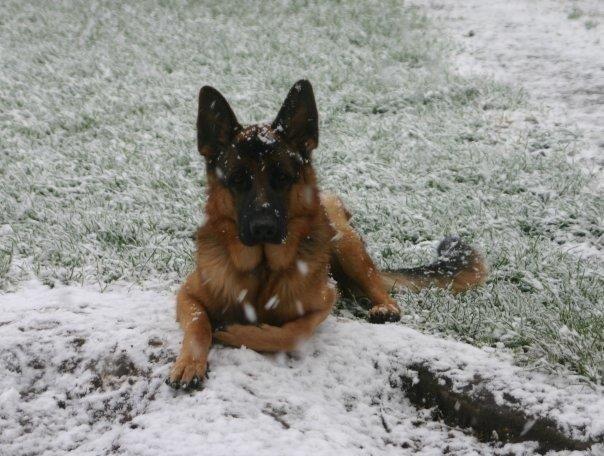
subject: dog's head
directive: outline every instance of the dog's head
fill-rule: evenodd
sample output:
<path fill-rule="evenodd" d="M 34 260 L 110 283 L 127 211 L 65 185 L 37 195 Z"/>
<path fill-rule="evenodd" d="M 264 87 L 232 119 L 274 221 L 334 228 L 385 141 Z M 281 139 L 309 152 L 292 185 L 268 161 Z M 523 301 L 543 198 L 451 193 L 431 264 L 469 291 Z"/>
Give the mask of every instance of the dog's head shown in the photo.
<path fill-rule="evenodd" d="M 225 98 L 214 88 L 206 86 L 200 90 L 197 129 L 198 150 L 205 157 L 210 188 L 221 195 L 221 215 L 233 218 L 237 226 L 240 240 L 247 246 L 268 243 L 282 243 L 286 239 L 288 216 L 293 202 L 299 201 L 301 205 L 313 203 L 316 198 L 316 190 L 314 186 L 314 174 L 308 172 L 311 151 L 318 146 L 318 114 L 311 84 L 306 79 L 294 83 L 273 123 L 242 127 Z"/>

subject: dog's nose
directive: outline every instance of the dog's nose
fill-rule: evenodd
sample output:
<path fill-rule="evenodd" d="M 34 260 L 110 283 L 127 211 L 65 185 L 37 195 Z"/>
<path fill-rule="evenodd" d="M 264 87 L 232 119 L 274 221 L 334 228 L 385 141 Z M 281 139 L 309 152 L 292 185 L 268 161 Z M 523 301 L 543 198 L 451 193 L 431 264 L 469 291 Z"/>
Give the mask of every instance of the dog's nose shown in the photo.
<path fill-rule="evenodd" d="M 255 241 L 259 243 L 264 242 L 275 242 L 280 241 L 279 236 L 279 229 L 276 221 L 271 218 L 267 216 L 264 216 L 253 219 L 250 223 L 250 229 L 252 236 Z"/>

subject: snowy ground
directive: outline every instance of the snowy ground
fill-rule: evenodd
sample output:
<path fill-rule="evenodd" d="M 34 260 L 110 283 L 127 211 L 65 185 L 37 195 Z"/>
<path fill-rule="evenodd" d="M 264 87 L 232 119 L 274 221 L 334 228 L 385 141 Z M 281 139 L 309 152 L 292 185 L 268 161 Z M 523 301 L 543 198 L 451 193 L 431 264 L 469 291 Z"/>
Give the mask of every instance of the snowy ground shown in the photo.
<path fill-rule="evenodd" d="M 498 450 L 429 419 L 427 414 L 411 407 L 395 381 L 398 371 L 419 360 L 467 378 L 478 372 L 497 392 L 512 391 L 526 410 L 553 418 L 566 432 L 578 438 L 602 436 L 602 382 L 604 371 L 603 197 L 592 174 L 601 164 L 601 53 L 597 53 L 602 26 L 597 2 L 422 2 L 421 9 L 380 1 L 303 4 L 256 2 L 243 6 L 228 2 L 143 1 L 130 4 L 67 1 L 40 4 L 8 0 L 0 11 L 0 290 L 0 423 L 0 455 L 54 453 L 76 448 L 84 454 L 193 454 L 270 453 L 287 448 L 289 454 L 369 454 L 442 453 L 448 445 L 453 454 L 530 453 L 530 445 Z M 367 310 L 359 303 L 340 301 L 334 315 L 298 356 L 262 356 L 249 351 L 215 348 L 205 391 L 195 394 L 174 393 L 161 383 L 178 348 L 179 334 L 173 318 L 173 291 L 191 267 L 192 234 L 202 218 L 203 167 L 194 145 L 195 96 L 201 84 L 213 84 L 225 94 L 244 123 L 273 117 L 290 84 L 302 76 L 314 82 L 321 118 L 321 144 L 314 157 L 324 187 L 339 191 L 348 204 L 373 256 L 383 268 L 428 262 L 432 246 L 447 233 L 460 233 L 484 251 L 493 272 L 485 287 L 458 297 L 436 290 L 396 297 L 405 312 L 401 325 L 372 326 L 361 320 Z M 440 339 L 434 335 L 460 340 L 482 348 Z"/>
<path fill-rule="evenodd" d="M 262 455 L 287 454 L 295 455 L 442 454 L 447 451 L 459 455 L 528 454 L 535 448 L 533 443 L 500 446 L 479 443 L 471 436 L 432 420 L 429 412 L 412 407 L 401 390 L 400 377 L 412 363 L 424 363 L 464 386 L 479 374 L 500 403 L 512 401 L 532 416 L 551 417 L 567 434 L 581 439 L 604 436 L 604 391 L 572 380 L 562 380 L 514 367 L 510 357 L 461 343 L 425 335 L 400 325 L 375 326 L 361 322 L 331 317 L 314 338 L 295 355 L 266 356 L 247 350 L 214 347 L 210 356 L 210 372 L 203 391 L 191 393 L 176 392 L 162 382 L 179 348 L 179 334 L 173 319 L 173 296 L 164 293 L 118 290 L 102 294 L 82 287 L 60 287 L 53 290 L 32 281 L 21 292 L 0 296 L 0 335 L 3 345 L 0 358 L 4 371 L 0 377 L 0 455 L 58 455 L 77 449 L 77 454 L 177 455 L 244 454 Z"/>
<path fill-rule="evenodd" d="M 585 141 L 586 147 L 575 157 L 587 168 L 599 174 L 598 185 L 604 187 L 604 55 L 604 3 L 599 0 L 535 0 L 481 1 L 436 0 L 428 2 L 410 2 L 422 6 L 427 6 L 426 10 L 431 17 L 438 18 L 460 45 L 455 60 L 457 70 L 466 75 L 485 75 L 526 90 L 532 99 L 542 105 L 543 120 L 558 128 L 574 127 Z"/>

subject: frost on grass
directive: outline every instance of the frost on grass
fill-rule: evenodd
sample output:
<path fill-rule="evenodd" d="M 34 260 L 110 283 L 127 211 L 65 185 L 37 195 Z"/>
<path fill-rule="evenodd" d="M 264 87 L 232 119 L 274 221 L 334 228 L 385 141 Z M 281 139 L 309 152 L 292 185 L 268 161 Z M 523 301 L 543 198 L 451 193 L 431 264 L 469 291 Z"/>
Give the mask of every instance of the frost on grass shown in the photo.
<path fill-rule="evenodd" d="M 415 265 L 431 259 L 430 245 L 447 234 L 456 233 L 483 248 L 493 276 L 484 288 L 455 298 L 435 290 L 396 298 L 405 310 L 404 324 L 455 336 L 476 344 L 513 349 L 520 359 L 550 368 L 564 368 L 599 382 L 603 377 L 604 334 L 602 256 L 587 258 L 575 253 L 577 244 L 601 254 L 603 198 L 589 191 L 588 176 L 567 162 L 568 155 L 579 151 L 574 132 L 561 128 L 547 129 L 520 93 L 486 79 L 464 79 L 450 72 L 448 40 L 416 10 L 394 2 L 363 1 L 309 6 L 256 2 L 243 8 L 236 3 L 192 4 L 142 2 L 94 7 L 84 2 L 52 2 L 41 8 L 31 3 L 7 0 L 0 11 L 0 53 L 2 57 L 0 113 L 0 288 L 10 290 L 31 273 L 47 284 L 92 283 L 103 289 L 116 281 L 174 288 L 192 268 L 194 231 L 202 219 L 204 167 L 195 145 L 196 96 L 201 85 L 214 85 L 228 97 L 243 124 L 273 118 L 293 81 L 305 77 L 313 83 L 321 117 L 321 145 L 313 154 L 323 188 L 339 192 L 354 215 L 353 223 L 365 237 L 369 251 L 382 268 Z M 340 302 L 341 312 L 360 315 L 350 303 Z M 571 330 L 560 338 L 563 325 Z"/>

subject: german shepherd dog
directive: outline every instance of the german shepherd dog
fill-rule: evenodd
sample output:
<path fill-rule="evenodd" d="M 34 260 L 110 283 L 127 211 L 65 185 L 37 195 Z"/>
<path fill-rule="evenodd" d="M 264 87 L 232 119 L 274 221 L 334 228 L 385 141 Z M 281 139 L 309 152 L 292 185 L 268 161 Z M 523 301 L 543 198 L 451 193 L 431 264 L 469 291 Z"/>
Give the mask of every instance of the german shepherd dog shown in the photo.
<path fill-rule="evenodd" d="M 456 238 L 446 238 L 438 248 L 439 260 L 427 266 L 388 272 L 379 272 L 365 249 L 362 239 L 349 222 L 351 215 L 337 196 L 319 192 L 311 154 L 318 145 L 318 114 L 312 87 L 308 81 L 300 80 L 292 87 L 272 124 L 241 126 L 225 98 L 214 88 L 206 86 L 200 90 L 197 123 L 197 147 L 206 164 L 208 197 L 205 208 L 206 220 L 197 233 L 196 268 L 180 289 L 177 296 L 177 319 L 184 333 L 182 348 L 166 382 L 174 387 L 187 389 L 200 386 L 207 367 L 207 358 L 213 339 L 234 347 L 244 346 L 260 352 L 293 351 L 298 344 L 311 336 L 317 326 L 327 318 L 338 296 L 332 274 L 342 289 L 359 292 L 371 301 L 370 322 L 399 321 L 401 311 L 389 293 L 394 289 L 418 290 L 430 286 L 449 288 L 454 292 L 461 292 L 484 282 L 487 269 L 482 257 L 473 249 Z"/>

